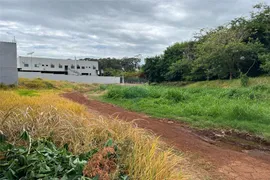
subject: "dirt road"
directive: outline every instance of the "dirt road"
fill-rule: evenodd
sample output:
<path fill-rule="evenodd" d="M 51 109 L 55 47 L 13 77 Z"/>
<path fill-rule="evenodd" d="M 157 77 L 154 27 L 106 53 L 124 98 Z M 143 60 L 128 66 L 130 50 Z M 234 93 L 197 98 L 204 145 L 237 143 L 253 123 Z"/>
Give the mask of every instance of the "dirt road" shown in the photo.
<path fill-rule="evenodd" d="M 195 154 L 209 162 L 214 166 L 209 169 L 211 175 L 213 179 L 222 178 L 220 179 L 251 180 L 270 180 L 270 155 L 267 153 L 256 153 L 256 151 L 252 151 L 251 153 L 247 153 L 235 148 L 236 150 L 230 146 L 216 144 L 210 141 L 206 141 L 192 130 L 183 124 L 168 120 L 163 120 L 149 117 L 143 114 L 128 111 L 122 108 L 110 104 L 88 99 L 80 93 L 73 92 L 64 94 L 63 96 L 78 103 L 86 105 L 90 110 L 95 111 L 105 116 L 118 116 L 118 118 L 127 121 L 135 121 L 139 127 L 149 130 L 162 137 L 166 143 L 172 144 L 176 148 L 183 152 Z"/>

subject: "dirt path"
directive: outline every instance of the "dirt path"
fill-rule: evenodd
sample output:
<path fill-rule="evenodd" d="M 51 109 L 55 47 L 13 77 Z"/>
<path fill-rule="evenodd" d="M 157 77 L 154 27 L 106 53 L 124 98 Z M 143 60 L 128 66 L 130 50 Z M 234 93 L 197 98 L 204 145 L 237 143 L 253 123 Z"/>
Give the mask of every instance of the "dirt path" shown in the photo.
<path fill-rule="evenodd" d="M 212 178 L 216 179 L 221 178 L 221 179 L 250 180 L 270 180 L 270 156 L 266 152 L 265 155 L 259 154 L 259 155 L 255 152 L 248 154 L 244 152 L 234 150 L 231 148 L 224 146 L 219 146 L 214 144 L 210 141 L 206 141 L 201 138 L 189 128 L 182 124 L 171 121 L 152 118 L 143 114 L 128 111 L 122 108 L 110 104 L 88 99 L 81 94 L 74 92 L 64 94 L 63 96 L 74 101 L 87 106 L 91 110 L 96 111 L 102 115 L 107 116 L 118 116 L 118 118 L 127 121 L 136 121 L 136 124 L 140 127 L 149 130 L 162 137 L 167 143 L 171 144 L 180 151 L 198 155 L 199 157 L 211 162 L 214 168 L 209 168 Z"/>

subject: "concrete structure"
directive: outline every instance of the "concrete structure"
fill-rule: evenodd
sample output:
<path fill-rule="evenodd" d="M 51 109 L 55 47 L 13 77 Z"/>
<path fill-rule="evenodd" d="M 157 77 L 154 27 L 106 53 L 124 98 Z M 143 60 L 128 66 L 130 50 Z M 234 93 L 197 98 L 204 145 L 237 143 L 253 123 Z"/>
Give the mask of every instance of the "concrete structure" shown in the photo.
<path fill-rule="evenodd" d="M 39 72 L 43 73 L 62 74 L 70 75 L 85 76 L 98 76 L 99 74 L 98 62 L 96 61 L 81 61 L 57 59 L 44 58 L 32 57 L 27 57 L 19 56 L 18 61 L 18 69 L 19 71 L 28 72 Z"/>
<path fill-rule="evenodd" d="M 17 63 L 17 50 L 16 43 L 10 42 L 0 42 L 0 83 L 6 84 L 8 85 L 13 84 L 17 84 L 18 80 Z"/>
<path fill-rule="evenodd" d="M 19 77 L 24 78 L 32 79 L 39 78 L 50 80 L 58 80 L 74 82 L 81 83 L 91 83 L 108 84 L 119 84 L 120 82 L 120 77 L 99 76 L 74 76 L 59 74 L 54 74 L 35 72 L 18 72 L 19 76 Z"/>

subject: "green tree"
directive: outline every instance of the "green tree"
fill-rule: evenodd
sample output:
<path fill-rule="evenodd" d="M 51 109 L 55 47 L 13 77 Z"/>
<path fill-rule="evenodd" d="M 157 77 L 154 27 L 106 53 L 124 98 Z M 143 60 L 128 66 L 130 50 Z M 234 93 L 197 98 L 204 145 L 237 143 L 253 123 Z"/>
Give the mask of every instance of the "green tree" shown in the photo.
<path fill-rule="evenodd" d="M 246 33 L 241 29 L 224 28 L 212 34 L 205 40 L 197 45 L 197 53 L 196 66 L 193 67 L 203 69 L 207 79 L 216 78 L 225 78 L 229 77 L 231 79 L 234 77 L 238 77 L 240 72 L 247 73 L 252 68 L 254 68 L 254 66 L 258 60 L 258 53 L 263 49 L 261 44 L 258 42 L 250 42 L 246 43 L 242 40 L 246 37 Z"/>
<path fill-rule="evenodd" d="M 163 56 L 157 56 L 153 57 L 150 57 L 145 59 L 145 64 L 142 68 L 145 76 L 149 81 L 150 82 L 161 82 L 163 79 L 160 72 L 160 61 L 163 61 Z"/>

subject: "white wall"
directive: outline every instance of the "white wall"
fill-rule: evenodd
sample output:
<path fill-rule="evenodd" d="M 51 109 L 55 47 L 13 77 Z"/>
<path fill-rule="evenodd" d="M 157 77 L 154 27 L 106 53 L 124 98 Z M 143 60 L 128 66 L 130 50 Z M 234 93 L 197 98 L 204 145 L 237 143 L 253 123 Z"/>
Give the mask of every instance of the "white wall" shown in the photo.
<path fill-rule="evenodd" d="M 98 69 L 98 62 L 96 61 L 82 61 L 76 60 L 78 61 L 72 60 L 55 59 L 49 58 L 43 58 L 27 56 L 28 57 L 19 56 L 18 61 L 18 68 L 21 68 L 21 70 L 28 71 L 44 71 L 53 72 L 51 71 L 65 72 L 65 66 L 68 66 L 70 69 L 72 65 L 76 68 L 70 70 L 79 72 L 80 74 L 85 73 L 91 74 L 91 76 L 97 76 L 98 74 L 96 73 Z M 80 69 L 77 69 L 77 66 L 80 66 Z M 54 67 L 50 67 L 53 63 Z M 59 66 L 61 63 L 62 67 L 60 68 Z M 25 65 L 26 63 L 28 66 L 27 68 Z M 81 68 L 84 67 L 84 69 Z"/>
<path fill-rule="evenodd" d="M 17 63 L 17 52 L 16 43 L 8 42 L 0 42 L 0 83 L 9 84 L 17 84 L 18 80 Z"/>
<path fill-rule="evenodd" d="M 116 84 L 120 83 L 120 77 L 99 76 L 74 76 L 70 75 L 52 74 L 47 74 L 36 72 L 18 72 L 19 76 L 19 77 L 24 78 L 34 79 L 35 78 L 39 78 L 51 80 L 60 80 L 73 82 L 82 83 L 91 83 L 108 84 Z"/>

